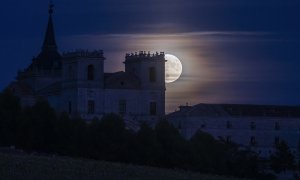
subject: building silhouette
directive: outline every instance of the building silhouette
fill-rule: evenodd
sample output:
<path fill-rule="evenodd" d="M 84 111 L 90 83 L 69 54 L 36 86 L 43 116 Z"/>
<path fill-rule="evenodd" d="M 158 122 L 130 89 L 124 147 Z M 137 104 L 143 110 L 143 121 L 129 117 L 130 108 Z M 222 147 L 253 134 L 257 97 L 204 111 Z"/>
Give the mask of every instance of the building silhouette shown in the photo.
<path fill-rule="evenodd" d="M 53 22 L 53 5 L 50 5 L 47 29 L 41 51 L 37 56 L 33 58 L 31 64 L 25 69 L 18 72 L 17 79 L 8 86 L 20 98 L 22 106 L 32 106 L 39 98 L 46 99 L 57 112 L 66 112 L 72 116 L 79 116 L 87 120 L 93 119 L 95 117 L 101 118 L 105 113 L 117 113 L 124 117 L 129 127 L 131 123 L 142 121 L 159 120 L 165 115 L 165 63 L 164 52 L 152 53 L 143 51 L 125 54 L 125 71 L 110 73 L 105 72 L 104 62 L 105 58 L 102 50 L 77 50 L 60 54 L 56 43 Z M 180 110 L 167 115 L 167 119 L 189 140 L 198 130 L 208 132 L 216 138 L 234 142 L 244 147 L 255 151 L 262 157 L 267 157 L 273 153 L 276 144 L 282 139 L 288 144 L 297 160 L 300 161 L 300 106 L 282 106 L 236 105 L 217 104 L 200 104 L 193 106 L 180 106 Z"/>
<path fill-rule="evenodd" d="M 126 119 L 141 120 L 156 120 L 165 115 L 165 60 L 163 52 L 151 54 L 149 52 L 141 51 L 137 53 L 126 54 L 124 63 L 125 65 L 125 72 L 105 73 L 104 62 L 105 58 L 102 50 L 96 50 L 92 51 L 86 50 L 78 50 L 61 54 L 59 53 L 56 42 L 52 16 L 53 16 L 53 5 L 49 5 L 49 18 L 44 40 L 41 51 L 38 56 L 33 58 L 31 64 L 25 69 L 18 72 L 17 80 L 11 83 L 9 87 L 21 100 L 22 106 L 31 106 L 40 98 L 46 99 L 53 108 L 59 112 L 66 112 L 73 116 L 79 116 L 85 119 L 91 119 L 95 117 L 101 117 L 107 113 L 117 113 L 121 115 Z"/>
<path fill-rule="evenodd" d="M 198 130 L 211 134 L 214 138 L 229 142 L 237 143 L 241 147 L 255 151 L 260 157 L 267 158 L 274 152 L 276 144 L 283 140 L 286 142 L 298 163 L 300 160 L 300 106 L 261 105 L 233 104 L 198 104 L 193 106 L 180 106 L 180 110 L 167 115 L 167 119 L 176 127 L 185 138 L 190 139 Z"/>

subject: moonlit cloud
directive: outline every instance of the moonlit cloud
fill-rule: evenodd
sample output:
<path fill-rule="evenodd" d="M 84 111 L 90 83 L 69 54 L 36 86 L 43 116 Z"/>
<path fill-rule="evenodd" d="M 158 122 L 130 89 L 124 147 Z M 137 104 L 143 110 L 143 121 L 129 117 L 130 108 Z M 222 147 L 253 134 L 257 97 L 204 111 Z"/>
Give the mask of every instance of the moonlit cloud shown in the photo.
<path fill-rule="evenodd" d="M 65 47 L 78 48 L 82 47 L 93 48 L 100 48 L 105 47 L 104 51 L 107 58 L 105 62 L 106 69 L 112 71 L 123 70 L 123 64 L 125 53 L 130 52 L 136 52 L 140 50 L 151 51 L 163 51 L 167 53 L 173 54 L 181 60 L 183 65 L 183 72 L 181 77 L 174 83 L 167 84 L 166 99 L 167 112 L 173 111 L 178 105 L 187 103 L 196 104 L 201 102 L 212 103 L 250 103 L 254 102 L 267 103 L 283 103 L 272 96 L 282 97 L 280 85 L 285 85 L 287 76 L 292 79 L 299 72 L 292 66 L 297 64 L 293 60 L 280 61 L 275 61 L 276 57 L 270 56 L 266 56 L 264 52 L 282 42 L 276 33 L 262 32 L 222 31 L 201 31 L 197 32 L 189 32 L 165 34 L 155 34 L 144 33 L 136 34 L 132 33 L 126 34 L 88 35 L 81 35 L 63 38 L 63 43 Z M 273 94 L 268 92 L 272 90 Z M 261 99 L 262 95 L 266 97 Z M 286 72 L 290 69 L 289 73 Z"/>
<path fill-rule="evenodd" d="M 300 104 L 300 50 L 300 23 L 298 19 L 300 15 L 300 1 L 292 0 L 277 0 L 269 1 L 253 0 L 249 1 L 231 0 L 222 1 L 218 0 L 201 1 L 197 0 L 184 1 L 180 0 L 129 0 L 125 1 L 115 0 L 90 0 L 80 1 L 61 0 L 55 2 L 54 25 L 57 37 L 58 46 L 60 51 L 74 50 L 78 48 L 89 49 L 103 49 L 107 60 L 105 61 L 106 71 L 116 71 L 123 70 L 124 53 L 142 50 L 151 51 L 163 51 L 177 56 L 183 62 L 183 75 L 174 83 L 168 84 L 166 94 L 167 112 L 172 111 L 180 104 L 195 104 L 203 102 L 212 103 L 242 103 L 285 104 Z M 48 1 L 26 0 L 28 1 L 6 1 L 1 4 L 0 19 L 4 26 L 0 30 L 0 50 L 2 61 L 0 68 L 2 73 L 1 84 L 3 88 L 14 78 L 18 69 L 24 68 L 31 62 L 31 58 L 39 53 L 47 21 L 47 13 Z"/>

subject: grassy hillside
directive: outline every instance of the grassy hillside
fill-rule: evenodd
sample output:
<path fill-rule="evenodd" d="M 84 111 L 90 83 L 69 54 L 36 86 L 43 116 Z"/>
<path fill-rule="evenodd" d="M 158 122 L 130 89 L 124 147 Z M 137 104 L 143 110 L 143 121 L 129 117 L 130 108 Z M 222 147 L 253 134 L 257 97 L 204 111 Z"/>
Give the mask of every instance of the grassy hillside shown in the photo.
<path fill-rule="evenodd" d="M 172 170 L 149 167 L 107 162 L 97 161 L 82 159 L 78 159 L 63 157 L 50 157 L 46 156 L 30 155 L 22 153 L 17 154 L 15 153 L 4 153 L 0 152 L 0 175 L 1 179 L 7 179 L 11 180 L 18 179 L 37 179 L 54 180 L 61 179 L 66 180 L 99 179 L 104 180 L 125 179 L 150 180 L 157 179 L 166 180 L 170 179 L 175 180 L 199 179 L 204 180 L 220 180 L 233 179 L 231 178 L 227 178 L 214 175 L 206 175 L 178 170 Z"/>

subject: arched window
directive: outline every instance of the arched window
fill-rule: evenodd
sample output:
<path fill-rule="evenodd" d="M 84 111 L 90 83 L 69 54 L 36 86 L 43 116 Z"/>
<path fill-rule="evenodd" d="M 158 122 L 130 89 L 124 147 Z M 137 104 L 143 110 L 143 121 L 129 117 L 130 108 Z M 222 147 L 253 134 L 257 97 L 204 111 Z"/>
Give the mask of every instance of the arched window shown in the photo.
<path fill-rule="evenodd" d="M 92 65 L 88 65 L 87 75 L 87 79 L 90 80 L 94 80 L 94 66 Z"/>

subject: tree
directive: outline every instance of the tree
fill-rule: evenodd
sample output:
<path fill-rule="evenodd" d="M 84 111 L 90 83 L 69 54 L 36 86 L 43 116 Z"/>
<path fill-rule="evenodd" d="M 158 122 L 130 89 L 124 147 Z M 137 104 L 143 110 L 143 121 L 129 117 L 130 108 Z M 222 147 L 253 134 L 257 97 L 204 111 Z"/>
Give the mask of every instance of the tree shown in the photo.
<path fill-rule="evenodd" d="M 193 160 L 193 168 L 194 170 L 207 172 L 214 173 L 218 172 L 220 173 L 223 171 L 227 168 L 224 161 L 226 156 L 225 150 L 226 152 L 225 146 L 220 142 L 216 140 L 209 134 L 198 130 L 190 140 L 192 146 Z"/>
<path fill-rule="evenodd" d="M 156 134 L 154 130 L 146 123 L 142 123 L 139 130 L 136 135 L 134 148 L 133 161 L 139 164 L 148 165 L 152 165 L 152 166 L 156 165 L 161 152 L 161 149 L 156 138 Z"/>
<path fill-rule="evenodd" d="M 45 100 L 38 100 L 35 105 L 31 107 L 25 108 L 20 119 L 20 125 L 18 129 L 18 146 L 25 149 L 30 151 L 32 150 L 46 152 L 53 152 L 56 142 L 55 128 L 57 125 L 56 113 Z"/>
<path fill-rule="evenodd" d="M 88 140 L 88 128 L 87 124 L 84 119 L 83 119 L 79 117 L 74 117 L 76 118 L 71 119 L 70 127 L 70 144 L 69 148 L 71 148 L 71 155 L 74 156 L 79 156 L 84 157 L 88 156 L 87 151 L 88 153 L 87 149 L 89 141 Z"/>
<path fill-rule="evenodd" d="M 214 139 L 214 137 L 207 133 L 201 131 L 197 131 L 190 141 L 191 142 L 193 157 L 193 170 L 211 173 L 243 177 L 247 177 L 259 179 L 262 177 L 266 177 L 265 174 L 259 172 L 258 165 L 259 160 L 257 154 L 249 150 L 240 148 L 241 147 L 232 142 L 228 143 L 229 142 Z"/>
<path fill-rule="evenodd" d="M 77 143 L 78 143 L 75 139 L 76 131 L 79 129 L 83 129 L 81 128 L 76 128 L 75 130 L 74 124 L 73 126 L 74 121 L 72 121 L 67 113 L 62 113 L 59 118 L 55 130 L 56 140 L 56 144 L 55 151 L 58 153 L 65 155 L 69 155 L 69 156 L 73 155 L 73 157 L 76 153 L 73 151 L 77 151 L 76 148 L 77 147 L 78 147 Z"/>
<path fill-rule="evenodd" d="M 0 93 L 0 145 L 8 146 L 9 145 L 15 145 L 16 143 L 16 134 L 17 128 L 19 124 L 18 119 L 21 115 L 21 107 L 19 98 L 13 95 L 13 93 L 9 90 L 7 89 Z"/>
<path fill-rule="evenodd" d="M 158 161 L 158 165 L 164 167 L 172 168 L 176 168 L 189 169 L 191 164 L 191 156 L 189 143 L 183 138 L 177 129 L 166 120 L 162 120 L 157 123 L 155 127 L 155 131 L 157 139 L 158 142 L 161 147 L 161 151 L 160 157 Z"/>
<path fill-rule="evenodd" d="M 95 122 L 92 124 L 96 127 L 92 127 L 94 148 L 98 151 L 98 159 L 101 159 L 115 161 L 121 161 L 125 162 L 129 161 L 128 157 L 130 149 L 132 142 L 131 142 L 133 134 L 125 128 L 125 124 L 123 120 L 119 115 L 111 113 L 103 116 L 99 122 Z"/>
<path fill-rule="evenodd" d="M 270 156 L 270 160 L 271 168 L 277 173 L 288 170 L 291 170 L 295 168 L 295 164 L 294 157 L 285 141 L 281 140 L 279 143 L 275 144 L 275 152 Z"/>

